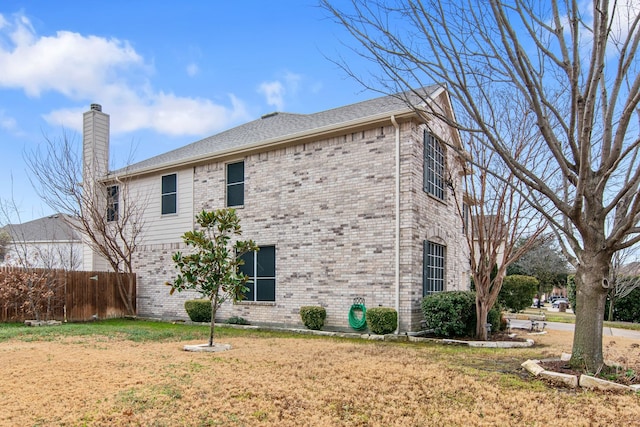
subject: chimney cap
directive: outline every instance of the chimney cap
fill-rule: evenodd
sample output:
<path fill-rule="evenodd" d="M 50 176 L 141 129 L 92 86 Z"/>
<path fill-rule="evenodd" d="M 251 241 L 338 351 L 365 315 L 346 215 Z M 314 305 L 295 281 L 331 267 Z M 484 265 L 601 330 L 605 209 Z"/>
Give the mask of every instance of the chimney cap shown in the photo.
<path fill-rule="evenodd" d="M 102 111 L 102 106 L 100 104 L 94 103 L 92 105 L 91 103 L 90 109 L 93 111 Z"/>

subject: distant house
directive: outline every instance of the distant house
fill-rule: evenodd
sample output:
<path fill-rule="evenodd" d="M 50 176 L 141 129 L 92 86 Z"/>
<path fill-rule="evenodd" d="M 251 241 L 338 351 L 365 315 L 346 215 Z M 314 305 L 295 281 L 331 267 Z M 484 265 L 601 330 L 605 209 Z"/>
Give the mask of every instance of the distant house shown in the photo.
<path fill-rule="evenodd" d="M 187 318 L 182 303 L 195 294 L 169 295 L 169 287 L 164 284 L 176 277 L 171 255 L 184 247 L 180 235 L 193 228 L 195 212 L 234 206 L 241 219 L 243 237 L 255 240 L 261 251 L 249 255 L 244 270 L 253 280 L 244 302 L 224 304 L 219 313 L 221 319 L 239 315 L 255 324 L 301 326 L 299 307 L 320 304 L 327 310 L 326 328 L 349 329 L 348 314 L 355 298 L 364 298 L 366 307 L 386 306 L 398 310 L 400 331 L 418 330 L 422 316 L 420 305 L 423 295 L 446 290 L 469 289 L 469 253 L 451 188 L 460 188 L 462 162 L 450 147 L 461 145 L 457 131 L 425 112 L 419 115 L 398 97 L 386 96 L 313 114 L 274 113 L 166 153 L 102 175 L 99 183 L 108 189 L 107 215 L 116 215 L 123 187 L 128 185 L 127 194 L 145 195 L 144 240 L 134 255 L 137 275 L 138 315 L 167 318 Z M 108 170 L 109 118 L 96 103 L 84 116 L 84 162 L 98 170 Z M 427 99 L 452 115 L 448 95 L 442 87 L 425 88 Z M 101 267 L 94 256 L 91 269 Z"/>
<path fill-rule="evenodd" d="M 82 238 L 69 224 L 73 219 L 63 214 L 55 214 L 20 224 L 11 224 L 4 226 L 1 230 L 7 233 L 11 239 L 7 246 L 2 265 L 38 268 L 77 270 L 82 269 Z"/>

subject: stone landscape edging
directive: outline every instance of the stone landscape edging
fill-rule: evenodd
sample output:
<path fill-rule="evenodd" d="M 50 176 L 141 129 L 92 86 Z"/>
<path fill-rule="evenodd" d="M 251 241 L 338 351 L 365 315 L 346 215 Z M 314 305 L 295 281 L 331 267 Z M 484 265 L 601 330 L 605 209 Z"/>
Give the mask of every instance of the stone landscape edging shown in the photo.
<path fill-rule="evenodd" d="M 586 389 L 605 391 L 636 392 L 640 392 L 640 384 L 628 386 L 599 378 L 583 374 L 579 376 L 550 371 L 545 370 L 540 364 L 540 360 L 529 359 L 521 364 L 522 367 L 534 376 L 539 376 L 555 383 L 568 386 L 572 388 L 576 388 L 580 387 Z M 565 360 L 563 358 L 554 360 Z"/>

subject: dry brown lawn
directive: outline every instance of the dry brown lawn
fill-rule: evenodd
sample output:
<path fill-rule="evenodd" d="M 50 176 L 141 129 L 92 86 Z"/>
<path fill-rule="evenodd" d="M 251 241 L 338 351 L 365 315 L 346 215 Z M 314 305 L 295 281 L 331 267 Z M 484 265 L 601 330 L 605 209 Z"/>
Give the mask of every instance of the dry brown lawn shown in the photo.
<path fill-rule="evenodd" d="M 488 350 L 451 347 L 429 344 L 399 344 L 338 339 L 299 337 L 284 338 L 256 335 L 227 337 L 219 341 L 232 344 L 233 350 L 220 353 L 189 353 L 181 350 L 185 342 L 140 343 L 100 336 L 78 336 L 31 342 L 14 339 L 0 343 L 0 426 L 19 426 L 360 426 L 541 425 L 638 425 L 640 421 L 640 396 L 636 394 L 616 394 L 557 389 L 525 375 L 518 365 L 529 357 L 557 356 L 562 351 L 570 351 L 572 336 L 568 333 L 550 331 L 548 335 L 536 336 L 538 346 L 534 349 Z M 629 366 L 640 368 L 638 343 L 628 339 L 606 338 L 607 358 L 623 361 Z"/>

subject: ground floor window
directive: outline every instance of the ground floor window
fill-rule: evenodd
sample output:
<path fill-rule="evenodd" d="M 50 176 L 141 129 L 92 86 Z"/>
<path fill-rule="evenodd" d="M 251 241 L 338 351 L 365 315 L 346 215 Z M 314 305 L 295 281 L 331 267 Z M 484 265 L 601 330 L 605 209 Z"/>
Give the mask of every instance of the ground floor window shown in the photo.
<path fill-rule="evenodd" d="M 423 280 L 423 295 L 425 296 L 437 292 L 444 291 L 445 265 L 445 260 L 446 246 L 429 241 L 424 241 Z"/>
<path fill-rule="evenodd" d="M 276 277 L 275 246 L 261 246 L 259 251 L 247 253 L 241 256 L 245 263 L 240 267 L 240 271 L 250 277 L 249 281 L 246 285 L 249 289 L 245 295 L 245 301 L 275 301 Z"/>

